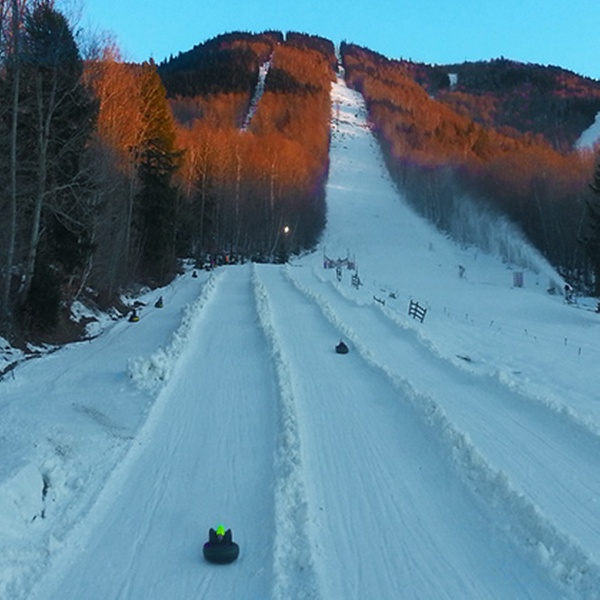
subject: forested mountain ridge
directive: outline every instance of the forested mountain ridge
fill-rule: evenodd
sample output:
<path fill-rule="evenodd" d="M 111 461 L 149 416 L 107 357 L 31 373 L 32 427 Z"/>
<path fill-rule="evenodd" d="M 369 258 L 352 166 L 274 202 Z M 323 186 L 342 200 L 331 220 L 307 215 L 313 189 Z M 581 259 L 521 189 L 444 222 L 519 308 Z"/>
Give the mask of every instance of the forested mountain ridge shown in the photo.
<path fill-rule="evenodd" d="M 115 45 L 83 59 L 66 19 L 47 1 L 17 0 L 15 18 L 8 11 L 3 19 L 0 136 L 4 153 L 0 173 L 2 211 L 0 283 L 0 334 L 51 338 L 54 331 L 64 328 L 73 301 L 86 297 L 104 305 L 114 303 L 132 284 L 163 285 L 176 274 L 180 258 L 192 257 L 197 263 L 286 260 L 290 254 L 313 249 L 326 221 L 325 186 L 328 172 L 331 108 L 330 87 L 337 74 L 345 74 L 348 84 L 363 93 L 374 133 L 381 144 L 392 176 L 414 206 L 440 227 L 459 237 L 465 233 L 461 218 L 465 197 L 480 210 L 508 215 L 563 275 L 587 289 L 600 281 L 595 204 L 588 184 L 594 180 L 593 155 L 571 152 L 570 145 L 593 118 L 599 100 L 598 83 L 558 69 L 518 64 L 503 60 L 475 64 L 432 66 L 391 59 L 353 44 L 342 43 L 338 54 L 331 40 L 298 32 L 230 33 L 211 39 L 158 65 L 151 61 L 139 65 L 124 63 Z M 53 104 L 52 81 L 61 82 L 60 112 Z M 41 77 L 43 94 L 37 96 L 30 83 Z"/>
<path fill-rule="evenodd" d="M 583 131 L 591 125 L 600 109 L 600 82 L 558 67 L 521 63 L 503 58 L 493 60 L 441 66 L 420 66 L 416 80 L 439 100 L 448 104 L 458 112 L 465 115 L 486 126 L 502 130 L 509 134 L 511 128 L 522 133 L 540 134 L 557 149 L 567 151 L 573 146 Z"/>
<path fill-rule="evenodd" d="M 556 66 L 546 66 L 501 58 L 485 61 L 433 65 L 401 59 L 392 59 L 362 47 L 369 57 L 369 69 L 376 65 L 388 65 L 408 76 L 427 91 L 431 97 L 447 104 L 457 112 L 489 128 L 494 128 L 508 135 L 528 134 L 541 135 L 558 150 L 569 151 L 583 131 L 591 125 L 600 109 L 600 82 Z"/>
<path fill-rule="evenodd" d="M 469 100 L 456 110 L 456 92 L 450 90 L 450 70 L 388 59 L 365 48 L 350 44 L 342 44 L 342 57 L 348 83 L 364 95 L 374 130 L 383 148 L 390 172 L 417 210 L 464 243 L 473 243 L 474 237 L 466 224 L 472 207 L 477 206 L 479 212 L 490 211 L 488 218 L 494 220 L 494 214 L 507 216 L 520 227 L 539 250 L 568 280 L 584 287 L 592 286 L 598 279 L 592 275 L 599 262 L 590 231 L 592 215 L 589 185 L 594 173 L 593 154 L 556 148 L 548 139 L 556 136 L 556 126 L 533 132 L 517 111 L 504 110 L 503 120 L 511 125 L 491 126 L 500 94 L 462 95 Z M 580 86 L 570 85 L 576 92 L 575 97 L 592 107 L 597 100 L 597 84 L 590 81 Z M 576 114 L 570 125 L 571 132 L 560 139 L 575 138 L 584 130 L 580 119 Z M 522 77 L 509 77 L 509 81 L 524 80 L 531 68 L 524 64 Z M 554 95 L 564 95 L 565 86 L 561 83 Z M 487 67 L 482 64 L 481 81 L 489 81 L 484 72 Z M 487 120 L 481 117 L 487 111 Z"/>
<path fill-rule="evenodd" d="M 200 260 L 203 255 L 225 254 L 234 257 L 268 261 L 285 259 L 289 253 L 313 247 L 317 241 L 325 221 L 324 189 L 328 165 L 330 102 L 329 95 L 336 62 L 333 43 L 306 34 L 268 32 L 263 34 L 230 34 L 218 37 L 160 65 L 159 70 L 178 126 L 180 146 L 187 149 L 180 174 L 180 253 Z M 249 119 L 250 103 L 260 85 L 260 101 Z M 266 74 L 264 81 L 258 82 L 261 67 Z"/>
<path fill-rule="evenodd" d="M 0 229 L 2 249 L 0 311 L 0 334 L 12 339 L 63 340 L 76 334 L 70 323 L 70 306 L 83 298 L 107 306 L 119 301 L 121 294 L 135 285 L 165 285 L 177 272 L 179 259 L 190 256 L 199 264 L 249 260 L 282 261 L 291 253 L 313 248 L 325 223 L 324 187 L 328 168 L 330 89 L 335 61 L 332 42 L 328 42 L 329 56 L 313 48 L 324 43 L 303 34 L 261 34 L 232 34 L 210 41 L 188 54 L 158 68 L 151 60 L 140 65 L 124 63 L 116 47 L 109 44 L 85 60 L 81 57 L 66 19 L 48 2 L 18 1 L 14 18 L 8 10 L 5 22 L 4 70 L 0 77 L 4 109 L 0 115 L 1 140 L 6 151 L 0 173 L 1 185 L 11 192 L 0 199 L 7 218 Z M 258 106 L 254 107 L 252 119 L 242 128 L 252 95 L 258 90 L 257 71 L 269 66 Z M 60 112 L 54 108 L 51 82 L 61 81 Z M 45 96 L 35 96 L 26 85 L 40 76 Z M 71 115 L 64 133 L 60 131 L 62 113 Z M 30 60 L 28 53 L 42 52 L 49 58 Z M 60 180 L 69 164 L 70 181 Z M 15 53 L 19 43 L 27 52 Z M 38 135 L 39 150 L 31 143 Z"/>

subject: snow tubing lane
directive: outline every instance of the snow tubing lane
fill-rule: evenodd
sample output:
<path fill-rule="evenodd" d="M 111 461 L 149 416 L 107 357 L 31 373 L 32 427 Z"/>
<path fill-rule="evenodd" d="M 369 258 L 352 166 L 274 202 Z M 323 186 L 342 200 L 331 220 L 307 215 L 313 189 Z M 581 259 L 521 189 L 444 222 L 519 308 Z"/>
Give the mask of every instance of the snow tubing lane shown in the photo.
<path fill-rule="evenodd" d="M 237 560 L 239 553 L 239 545 L 234 542 L 224 545 L 215 545 L 208 542 L 203 545 L 203 554 L 205 559 L 211 563 L 222 564 L 227 564 Z"/>

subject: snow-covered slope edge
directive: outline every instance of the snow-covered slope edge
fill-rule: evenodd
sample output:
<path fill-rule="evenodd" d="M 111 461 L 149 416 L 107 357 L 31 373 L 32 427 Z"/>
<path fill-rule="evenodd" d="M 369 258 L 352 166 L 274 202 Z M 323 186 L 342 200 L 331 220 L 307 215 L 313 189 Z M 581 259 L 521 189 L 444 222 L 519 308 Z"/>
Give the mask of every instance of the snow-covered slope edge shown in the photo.
<path fill-rule="evenodd" d="M 219 274 L 211 274 L 204 286 L 201 294 L 198 299 L 185 309 L 180 327 L 174 332 L 168 347 L 157 349 L 150 357 L 137 357 L 130 360 L 128 366 L 129 375 L 132 380 L 140 389 L 147 390 L 157 394 L 170 378 L 175 364 L 189 340 L 190 332 L 196 319 L 206 304 L 214 294 L 219 279 L 224 273 L 220 272 Z"/>
<path fill-rule="evenodd" d="M 400 330 L 414 336 L 415 343 L 422 345 L 436 359 L 442 361 L 449 361 L 452 365 L 461 370 L 497 381 L 511 390 L 525 401 L 536 403 L 565 421 L 568 425 L 580 430 L 585 435 L 590 435 L 600 438 L 600 425 L 592 418 L 578 413 L 571 407 L 558 399 L 551 397 L 550 392 L 538 393 L 528 390 L 523 385 L 519 385 L 508 373 L 506 369 L 495 364 L 489 365 L 476 362 L 470 357 L 446 356 L 431 338 L 426 336 L 421 328 L 416 326 L 417 322 L 402 315 L 396 310 L 391 308 L 387 305 L 372 300 L 368 301 L 351 293 L 349 289 L 338 282 L 322 276 L 319 271 L 315 271 L 314 275 L 322 283 L 335 289 L 336 293 L 357 306 L 370 307 L 378 311 L 396 327 Z"/>
<path fill-rule="evenodd" d="M 63 538 L 58 540 L 51 535 L 49 539 L 47 556 L 50 564 L 45 564 L 38 575 L 27 574 L 33 581 L 31 591 L 32 598 L 42 591 L 46 593 L 48 588 L 56 585 L 65 569 L 74 558 L 82 553 L 88 542 L 89 538 L 100 524 L 126 480 L 131 467 L 152 441 L 152 433 L 164 413 L 168 395 L 164 395 L 165 401 L 161 401 L 161 392 L 168 383 L 173 370 L 189 339 L 192 329 L 203 309 L 218 287 L 217 283 L 223 272 L 216 275 L 212 274 L 204 284 L 199 298 L 184 308 L 180 326 L 172 335 L 171 341 L 163 348 L 159 348 L 147 358 L 141 357 L 131 359 L 128 367 L 130 379 L 142 390 L 150 391 L 154 397 L 145 419 L 134 436 L 129 437 L 127 447 L 108 473 L 108 478 L 97 482 L 99 486 L 97 494 L 88 499 L 83 493 L 80 501 L 70 508 L 70 523 Z M 10 588 L 7 588 L 7 597 L 11 596 Z M 20 595 L 15 590 L 15 598 Z M 19 589 L 20 583 L 15 589 Z"/>
<path fill-rule="evenodd" d="M 280 418 L 281 428 L 277 454 L 275 458 L 277 478 L 275 490 L 275 513 L 276 532 L 274 554 L 274 567 L 273 598 L 318 598 L 317 585 L 310 550 L 310 545 L 305 527 L 308 519 L 302 469 L 300 439 L 290 374 L 272 322 L 268 291 L 261 281 L 254 267 L 252 278 L 260 323 L 271 349 L 277 373 L 280 401 Z"/>
<path fill-rule="evenodd" d="M 593 151 L 600 138 L 600 114 L 596 114 L 594 123 L 587 128 L 580 136 L 580 137 L 575 144 L 575 149 L 583 151 Z"/>

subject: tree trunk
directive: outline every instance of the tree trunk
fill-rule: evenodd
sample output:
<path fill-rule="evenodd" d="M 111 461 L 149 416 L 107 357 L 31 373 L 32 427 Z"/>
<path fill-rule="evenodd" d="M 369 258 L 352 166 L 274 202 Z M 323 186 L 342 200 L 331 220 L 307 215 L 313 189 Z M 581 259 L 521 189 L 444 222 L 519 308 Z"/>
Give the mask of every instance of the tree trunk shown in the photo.
<path fill-rule="evenodd" d="M 11 126 L 9 144 L 9 176 L 10 180 L 9 205 L 7 224 L 7 248 L 6 261 L 4 267 L 4 278 L 0 300 L 0 314 L 3 320 L 10 321 L 10 307 L 11 301 L 10 294 L 16 242 L 17 204 L 17 142 L 19 95 L 20 87 L 19 26 L 18 0 L 12 0 L 12 26 L 13 46 L 12 51 L 13 77 Z"/>
<path fill-rule="evenodd" d="M 38 137 L 37 141 L 38 151 L 38 165 L 36 187 L 29 242 L 25 267 L 25 274 L 20 291 L 20 296 L 22 300 L 26 298 L 31 287 L 41 233 L 41 218 L 46 188 L 48 162 L 48 147 L 50 135 L 50 126 L 55 103 L 57 79 L 54 75 L 52 87 L 49 95 L 46 115 L 44 112 L 44 101 L 41 76 L 38 72 L 36 76 L 36 89 Z"/>

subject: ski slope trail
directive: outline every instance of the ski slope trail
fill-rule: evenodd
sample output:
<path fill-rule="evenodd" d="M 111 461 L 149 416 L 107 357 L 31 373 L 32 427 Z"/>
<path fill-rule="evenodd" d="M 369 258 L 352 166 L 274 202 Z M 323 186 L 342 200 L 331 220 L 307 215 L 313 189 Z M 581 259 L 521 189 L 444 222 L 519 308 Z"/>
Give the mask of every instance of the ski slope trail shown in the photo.
<path fill-rule="evenodd" d="M 319 306 L 320 310 L 360 354 L 393 380 L 402 382 L 440 408 L 454 428 L 472 444 L 482 459 L 481 468 L 489 472 L 482 476 L 492 482 L 496 473 L 502 473 L 505 480 L 502 505 L 497 508 L 511 519 L 507 526 L 517 542 L 528 546 L 534 539 L 540 547 L 552 551 L 545 562 L 552 565 L 553 571 L 566 581 L 575 576 L 589 579 L 581 584 L 589 590 L 600 584 L 598 562 L 600 555 L 600 519 L 594 490 L 600 489 L 600 440 L 597 435 L 564 413 L 512 389 L 493 376 L 476 374 L 459 368 L 451 361 L 439 355 L 411 329 L 403 326 L 400 316 L 374 303 L 366 306 L 347 297 L 339 286 L 318 276 L 312 269 L 291 268 L 286 272 L 294 285 Z M 482 488 L 479 482 L 478 492 L 489 501 L 498 502 L 498 490 L 493 487 Z M 582 561 L 586 566 L 585 573 L 578 573 Z"/>
<path fill-rule="evenodd" d="M 248 110 L 242 125 L 242 131 L 247 131 L 254 116 L 264 92 L 265 84 L 266 79 L 272 64 L 272 56 L 270 56 L 268 60 L 261 64 L 259 68 L 258 78 L 254 92 L 249 104 Z"/>
<path fill-rule="evenodd" d="M 256 267 L 259 281 L 269 299 L 269 310 L 283 358 L 288 366 L 298 423 L 309 516 L 309 529 L 315 565 L 323 598 L 508 598 L 527 597 L 530 589 L 552 598 L 557 593 L 547 573 L 523 554 L 521 561 L 507 560 L 507 556 L 520 551 L 494 533 L 488 509 L 469 493 L 450 467 L 442 447 L 410 403 L 385 375 L 367 363 L 357 352 L 342 357 L 333 351 L 341 333 L 324 316 L 316 302 L 299 291 L 277 267 Z"/>
<path fill-rule="evenodd" d="M 127 468 L 107 484 L 108 496 L 115 495 L 100 517 L 85 526 L 90 532 L 85 553 L 75 551 L 67 570 L 39 588 L 37 598 L 79 599 L 84 598 L 136 599 L 207 598 L 268 598 L 271 592 L 274 519 L 273 496 L 273 460 L 276 426 L 276 392 L 275 375 L 266 342 L 257 320 L 248 267 L 221 273 L 214 291 L 193 324 L 189 340 L 168 383 L 159 396 L 142 434 L 143 446 L 128 463 Z M 201 555 L 208 528 L 222 522 L 231 529 L 241 548 L 239 561 L 227 568 L 207 564 Z M 238 360 L 231 365 L 232 347 Z"/>

